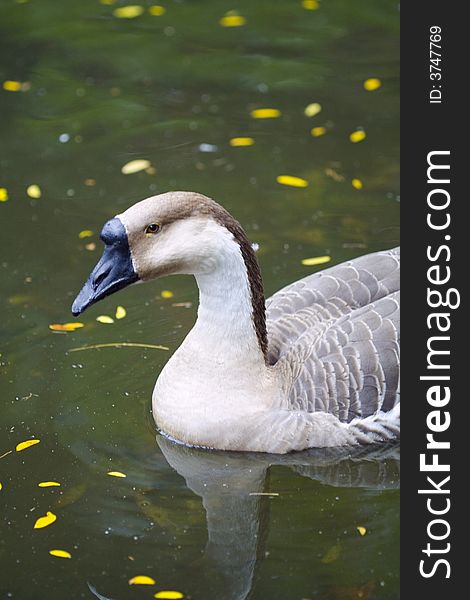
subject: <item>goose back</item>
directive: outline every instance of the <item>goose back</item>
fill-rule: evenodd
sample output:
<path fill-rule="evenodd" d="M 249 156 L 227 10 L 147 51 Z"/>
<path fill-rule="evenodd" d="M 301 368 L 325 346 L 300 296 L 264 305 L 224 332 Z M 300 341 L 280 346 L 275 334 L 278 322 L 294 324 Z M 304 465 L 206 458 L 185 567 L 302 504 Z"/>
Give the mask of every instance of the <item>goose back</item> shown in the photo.
<path fill-rule="evenodd" d="M 291 410 L 332 413 L 342 422 L 350 422 L 356 418 L 365 418 L 380 411 L 389 412 L 399 401 L 399 326 L 400 250 L 396 248 L 389 251 L 373 253 L 308 276 L 280 290 L 267 300 L 268 361 L 279 374 L 284 386 L 285 408 Z"/>

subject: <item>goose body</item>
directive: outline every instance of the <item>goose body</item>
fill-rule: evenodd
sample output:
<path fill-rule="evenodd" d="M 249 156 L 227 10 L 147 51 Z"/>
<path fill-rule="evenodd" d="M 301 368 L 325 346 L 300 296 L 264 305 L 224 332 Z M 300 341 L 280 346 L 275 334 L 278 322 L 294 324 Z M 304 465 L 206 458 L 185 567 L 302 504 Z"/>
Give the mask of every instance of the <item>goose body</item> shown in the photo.
<path fill-rule="evenodd" d="M 306 277 L 280 290 L 265 302 L 259 268 L 252 247 L 238 222 L 216 202 L 202 195 L 189 192 L 172 192 L 141 201 L 107 223 L 101 232 L 106 251 L 72 306 L 73 314 L 79 314 L 88 306 L 130 283 L 152 279 L 165 275 L 185 273 L 194 275 L 199 288 L 199 304 L 197 322 L 158 376 L 152 400 L 154 418 L 161 432 L 183 444 L 216 449 L 282 453 L 309 448 L 353 445 L 398 439 L 400 427 L 399 380 L 399 249 L 370 254 Z"/>

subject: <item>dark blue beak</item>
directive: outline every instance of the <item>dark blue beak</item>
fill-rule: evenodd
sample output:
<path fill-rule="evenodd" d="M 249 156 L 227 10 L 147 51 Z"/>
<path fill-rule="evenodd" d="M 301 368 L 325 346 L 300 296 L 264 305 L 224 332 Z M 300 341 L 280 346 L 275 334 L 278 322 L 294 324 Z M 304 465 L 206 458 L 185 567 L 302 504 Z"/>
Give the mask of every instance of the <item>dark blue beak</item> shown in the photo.
<path fill-rule="evenodd" d="M 104 251 L 100 260 L 93 270 L 85 284 L 76 298 L 72 306 L 72 314 L 77 317 L 87 308 L 93 304 L 128 285 L 136 282 L 139 278 L 133 267 L 131 254 L 126 231 L 121 221 L 115 217 L 107 222 L 104 226 L 100 236 L 105 245 Z"/>

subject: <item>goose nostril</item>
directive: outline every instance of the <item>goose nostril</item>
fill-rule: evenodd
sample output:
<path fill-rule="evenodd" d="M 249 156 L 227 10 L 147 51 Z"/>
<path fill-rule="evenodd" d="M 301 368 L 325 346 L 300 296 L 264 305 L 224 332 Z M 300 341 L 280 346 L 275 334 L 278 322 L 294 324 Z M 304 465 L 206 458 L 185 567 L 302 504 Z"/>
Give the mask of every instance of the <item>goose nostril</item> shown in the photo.
<path fill-rule="evenodd" d="M 100 273 L 94 278 L 93 283 L 93 289 L 96 290 L 108 275 L 110 271 L 111 270 L 107 270 Z"/>

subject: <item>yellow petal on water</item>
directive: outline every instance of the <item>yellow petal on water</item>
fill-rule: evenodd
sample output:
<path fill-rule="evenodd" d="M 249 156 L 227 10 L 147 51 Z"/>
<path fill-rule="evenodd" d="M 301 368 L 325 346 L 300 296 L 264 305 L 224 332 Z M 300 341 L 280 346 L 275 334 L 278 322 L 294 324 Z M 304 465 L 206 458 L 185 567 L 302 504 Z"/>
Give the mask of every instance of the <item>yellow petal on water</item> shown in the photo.
<path fill-rule="evenodd" d="M 352 185 L 355 189 L 360 190 L 363 188 L 363 183 L 360 179 L 356 178 L 353 178 L 351 182 Z"/>
<path fill-rule="evenodd" d="M 161 293 L 161 297 L 165 299 L 169 299 L 174 297 L 174 295 L 172 291 L 168 290 L 163 290 Z"/>
<path fill-rule="evenodd" d="M 106 474 L 113 477 L 123 478 L 126 478 L 127 476 L 127 475 L 121 472 L 117 471 L 111 471 Z"/>
<path fill-rule="evenodd" d="M 161 16 L 165 14 L 166 12 L 166 8 L 160 5 L 153 5 L 148 8 L 148 10 L 149 14 L 153 16 Z"/>
<path fill-rule="evenodd" d="M 64 558 L 68 559 L 72 558 L 72 555 L 68 552 L 64 550 L 58 549 L 54 549 L 49 551 L 49 554 L 56 557 Z"/>
<path fill-rule="evenodd" d="M 34 525 L 34 529 L 39 529 L 44 528 L 50 525 L 55 522 L 57 518 L 55 514 L 49 511 L 47 511 L 46 515 L 37 519 Z"/>
<path fill-rule="evenodd" d="M 149 168 L 151 165 L 150 161 L 143 159 L 137 159 L 131 161 L 127 163 L 121 168 L 121 172 L 126 175 L 136 173 Z"/>
<path fill-rule="evenodd" d="M 234 14 L 227 14 L 219 20 L 219 24 L 224 27 L 235 27 L 242 26 L 246 24 L 246 18 L 240 15 Z"/>
<path fill-rule="evenodd" d="M 252 110 L 250 114 L 252 118 L 259 119 L 279 118 L 281 115 L 281 111 L 277 109 L 273 108 L 260 108 Z"/>
<path fill-rule="evenodd" d="M 301 4 L 304 9 L 309 10 L 316 10 L 320 8 L 320 3 L 316 0 L 302 0 Z"/>
<path fill-rule="evenodd" d="M 91 230 L 83 230 L 79 232 L 78 236 L 81 240 L 82 239 L 93 236 L 93 231 Z"/>
<path fill-rule="evenodd" d="M 361 526 L 357 526 L 356 528 L 359 534 L 362 536 L 366 535 L 367 531 L 367 529 L 365 527 Z"/>
<path fill-rule="evenodd" d="M 8 191 L 6 188 L 0 187 L 0 202 L 6 202 L 8 199 Z"/>
<path fill-rule="evenodd" d="M 97 317 L 96 320 L 97 321 L 104 324 L 110 324 L 114 323 L 114 319 L 111 317 L 107 315 L 101 315 Z"/>
<path fill-rule="evenodd" d="M 121 319 L 125 318 L 127 314 L 126 310 L 123 306 L 119 306 L 116 308 L 116 312 L 115 315 L 116 319 Z"/>
<path fill-rule="evenodd" d="M 304 114 L 308 117 L 313 117 L 319 113 L 321 112 L 322 108 L 320 104 L 318 103 L 312 103 L 308 105 L 307 105 L 305 109 L 304 110 Z"/>
<path fill-rule="evenodd" d="M 130 19 L 135 18 L 143 14 L 144 10 L 143 6 L 137 5 L 129 5 L 120 7 L 113 10 L 113 15 L 118 18 L 126 19 Z"/>
<path fill-rule="evenodd" d="M 356 130 L 350 134 L 349 138 L 352 143 L 356 143 L 360 142 L 366 138 L 366 134 L 364 130 Z"/>
<path fill-rule="evenodd" d="M 96 244 L 93 242 L 91 242 L 85 245 L 85 249 L 89 251 L 94 251 L 96 248 Z"/>
<path fill-rule="evenodd" d="M 24 450 L 30 447 L 40 443 L 40 439 L 31 439 L 20 443 L 16 445 L 16 451 L 19 452 Z"/>
<path fill-rule="evenodd" d="M 54 481 L 46 481 L 38 483 L 38 486 L 42 488 L 55 487 L 59 487 L 62 485 L 58 482 Z"/>
<path fill-rule="evenodd" d="M 325 135 L 327 131 L 325 127 L 319 126 L 320 127 L 315 127 L 311 129 L 311 135 L 314 137 L 319 137 Z"/>
<path fill-rule="evenodd" d="M 148 576 L 142 575 L 132 577 L 129 581 L 129 585 L 155 585 L 155 582 L 156 583 L 154 579 Z"/>
<path fill-rule="evenodd" d="M 331 261 L 331 257 L 326 255 L 324 256 L 306 258 L 301 261 L 301 264 L 305 266 L 315 266 L 327 263 Z"/>
<path fill-rule="evenodd" d="M 1 482 L 0 483 L 0 492 L 2 490 L 3 486 Z"/>
<path fill-rule="evenodd" d="M 183 598 L 184 598 L 184 594 L 178 591 L 164 590 L 157 592 L 154 596 L 154 598 L 160 599 L 173 600 L 179 600 Z"/>
<path fill-rule="evenodd" d="M 80 328 L 84 328 L 84 324 L 80 322 L 70 322 L 72 323 L 56 324 L 49 324 L 49 329 L 53 330 L 54 331 L 61 331 L 72 332 Z"/>
<path fill-rule="evenodd" d="M 40 187 L 36 184 L 31 184 L 27 189 L 26 191 L 27 195 L 31 198 L 36 199 L 40 198 L 42 194 Z"/>
<path fill-rule="evenodd" d="M 381 80 L 377 78 L 370 78 L 366 80 L 365 80 L 363 84 L 364 89 L 367 91 L 374 91 L 380 88 L 382 84 Z"/>
<path fill-rule="evenodd" d="M 238 147 L 251 146 L 255 144 L 255 140 L 253 138 L 249 137 L 237 137 L 230 139 L 230 146 L 234 147 Z"/>
<path fill-rule="evenodd" d="M 92 178 L 88 178 L 84 180 L 84 184 L 88 187 L 92 187 L 96 185 L 96 180 Z"/>
<path fill-rule="evenodd" d="M 288 175 L 281 175 L 276 178 L 277 183 L 288 186 L 303 188 L 307 187 L 310 183 L 308 181 L 299 177 L 292 176 Z"/>
<path fill-rule="evenodd" d="M 3 89 L 7 91 L 13 92 L 17 92 L 21 91 L 22 86 L 21 82 L 13 80 L 5 80 L 3 83 Z"/>

